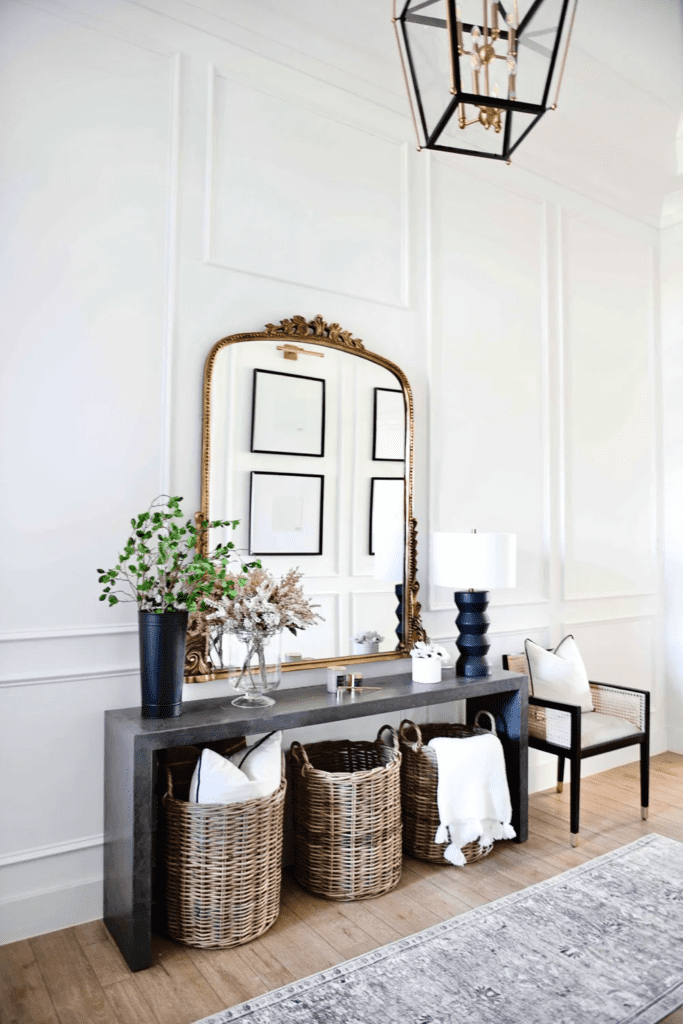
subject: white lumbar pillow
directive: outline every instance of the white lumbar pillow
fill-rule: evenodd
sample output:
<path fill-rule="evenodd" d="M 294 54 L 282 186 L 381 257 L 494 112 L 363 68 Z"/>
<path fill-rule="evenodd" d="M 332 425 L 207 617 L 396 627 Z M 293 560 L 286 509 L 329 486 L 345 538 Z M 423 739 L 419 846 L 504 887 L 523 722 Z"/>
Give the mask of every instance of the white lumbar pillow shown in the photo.
<path fill-rule="evenodd" d="M 269 787 L 267 793 L 273 792 L 279 787 L 281 779 L 281 755 L 282 731 L 277 731 L 258 742 L 247 752 L 243 750 L 231 756 L 230 760 L 253 782 L 265 783 Z"/>
<path fill-rule="evenodd" d="M 540 698 L 570 704 L 580 705 L 582 712 L 593 712 L 594 708 L 587 674 L 580 653 L 572 635 L 567 635 L 552 653 L 527 638 L 525 642 L 525 649 L 529 666 L 533 695 Z"/>
<path fill-rule="evenodd" d="M 262 778 L 252 777 L 249 772 L 241 770 L 230 760 L 208 748 L 203 750 L 195 768 L 190 785 L 189 801 L 195 803 L 233 804 L 267 796 L 273 793 L 280 786 L 280 749 L 281 733 L 278 733 L 279 738 L 277 748 L 278 764 L 277 779 L 271 773 L 266 777 L 265 770 Z M 237 756 L 244 757 L 244 750 Z"/>

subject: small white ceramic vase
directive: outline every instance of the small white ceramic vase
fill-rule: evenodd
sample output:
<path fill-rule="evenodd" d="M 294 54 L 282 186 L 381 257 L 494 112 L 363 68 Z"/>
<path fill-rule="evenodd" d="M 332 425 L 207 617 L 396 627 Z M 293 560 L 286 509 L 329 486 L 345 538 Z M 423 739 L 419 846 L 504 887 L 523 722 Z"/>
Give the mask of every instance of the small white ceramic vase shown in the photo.
<path fill-rule="evenodd" d="M 427 684 L 440 682 L 442 677 L 442 663 L 441 659 L 437 657 L 431 658 L 411 658 L 412 664 L 412 681 L 418 683 L 423 683 Z"/>
<path fill-rule="evenodd" d="M 359 643 L 354 642 L 354 654 L 361 655 L 366 655 L 378 653 L 379 649 L 379 641 L 369 641 L 371 642 Z"/>

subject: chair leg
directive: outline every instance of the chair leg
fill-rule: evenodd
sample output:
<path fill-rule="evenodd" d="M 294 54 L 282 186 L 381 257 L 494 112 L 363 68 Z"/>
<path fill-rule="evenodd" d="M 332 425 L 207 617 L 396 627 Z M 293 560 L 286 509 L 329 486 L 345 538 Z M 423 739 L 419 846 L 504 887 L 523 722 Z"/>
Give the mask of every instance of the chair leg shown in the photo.
<path fill-rule="evenodd" d="M 640 778 L 641 796 L 641 816 L 643 820 L 647 820 L 648 816 L 649 800 L 649 736 L 641 744 Z"/>
<path fill-rule="evenodd" d="M 564 770 L 565 760 L 564 756 L 558 756 L 557 773 L 557 784 L 556 786 L 557 792 L 561 793 L 563 790 Z"/>
<path fill-rule="evenodd" d="M 579 831 L 580 797 L 581 761 L 579 756 L 572 754 L 570 761 L 570 767 L 571 771 L 570 780 L 570 820 L 571 842 L 572 847 L 576 847 L 578 843 Z"/>

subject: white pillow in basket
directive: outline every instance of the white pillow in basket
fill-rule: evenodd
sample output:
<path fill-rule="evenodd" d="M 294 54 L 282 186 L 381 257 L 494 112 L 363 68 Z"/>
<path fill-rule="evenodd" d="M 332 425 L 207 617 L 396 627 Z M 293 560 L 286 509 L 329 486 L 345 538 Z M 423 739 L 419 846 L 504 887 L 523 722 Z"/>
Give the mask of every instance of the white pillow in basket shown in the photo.
<path fill-rule="evenodd" d="M 578 648 L 572 635 L 567 635 L 552 653 L 527 638 L 525 642 L 525 649 L 529 666 L 533 695 L 540 698 L 568 704 L 578 704 L 583 712 L 593 712 L 594 708 L 587 674 Z"/>
<path fill-rule="evenodd" d="M 280 784 L 280 746 L 278 741 L 277 753 L 278 759 L 277 779 L 273 780 L 272 773 L 267 777 L 264 769 L 262 778 L 251 778 L 247 772 L 241 770 L 230 760 L 208 748 L 203 750 L 195 768 L 190 785 L 189 802 L 207 804 L 233 804 L 267 796 L 276 791 Z M 244 750 L 238 755 L 244 757 Z"/>
<path fill-rule="evenodd" d="M 268 786 L 267 793 L 272 793 L 279 787 L 281 779 L 281 756 L 282 732 L 278 731 L 265 737 L 251 748 L 247 753 L 244 749 L 232 755 L 230 759 L 233 765 L 238 767 L 250 781 L 264 783 Z"/>

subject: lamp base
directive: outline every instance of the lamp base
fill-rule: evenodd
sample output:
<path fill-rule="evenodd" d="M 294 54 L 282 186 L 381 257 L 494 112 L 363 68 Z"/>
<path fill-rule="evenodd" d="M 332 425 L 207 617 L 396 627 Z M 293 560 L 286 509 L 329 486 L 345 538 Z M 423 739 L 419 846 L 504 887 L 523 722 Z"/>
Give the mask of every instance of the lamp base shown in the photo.
<path fill-rule="evenodd" d="M 398 640 L 397 649 L 399 649 L 402 643 L 403 637 L 403 592 L 404 588 L 403 583 L 397 583 L 395 586 L 395 592 L 398 603 L 396 609 L 396 614 L 398 621 L 395 631 Z"/>
<path fill-rule="evenodd" d="M 472 678 L 485 677 L 491 674 L 491 669 L 486 656 L 490 647 L 487 635 L 488 626 L 490 621 L 486 611 L 489 599 L 489 591 L 463 591 L 454 593 L 454 600 L 459 612 L 455 622 L 460 632 L 456 642 L 460 655 L 456 663 L 456 676 Z"/>

